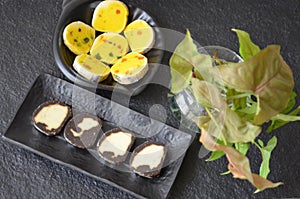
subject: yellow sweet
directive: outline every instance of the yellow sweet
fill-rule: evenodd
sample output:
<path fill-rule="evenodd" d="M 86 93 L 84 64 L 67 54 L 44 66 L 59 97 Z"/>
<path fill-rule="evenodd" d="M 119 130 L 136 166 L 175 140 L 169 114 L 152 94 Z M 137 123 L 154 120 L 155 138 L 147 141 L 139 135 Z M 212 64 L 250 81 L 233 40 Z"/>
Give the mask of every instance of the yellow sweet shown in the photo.
<path fill-rule="evenodd" d="M 118 59 L 122 57 L 128 52 L 129 48 L 127 40 L 121 35 L 117 33 L 103 33 L 96 38 L 90 52 L 91 55 L 96 58 L 108 64 L 111 64 L 115 63 Z"/>
<path fill-rule="evenodd" d="M 130 47 L 133 52 L 145 53 L 151 49 L 155 42 L 155 36 L 154 32 L 152 28 L 148 23 L 143 20 L 136 20 L 132 22 L 125 28 L 124 33 L 125 36 L 128 41 Z"/>
<path fill-rule="evenodd" d="M 87 54 L 83 54 L 77 56 L 74 61 L 73 64 L 74 69 L 81 75 L 87 79 L 96 82 L 100 82 L 106 79 L 110 73 L 110 67 L 109 67 L 97 59 Z"/>
<path fill-rule="evenodd" d="M 120 1 L 114 0 L 107 0 L 99 3 L 97 7 L 95 9 L 92 20 L 92 25 L 97 31 L 106 32 L 112 32 L 119 33 L 123 31 L 127 23 L 129 11 L 126 5 Z"/>
<path fill-rule="evenodd" d="M 114 64 L 111 68 L 111 73 L 115 81 L 116 81 L 122 84 L 131 84 L 138 81 L 139 80 L 144 77 L 144 76 L 148 70 L 148 61 L 146 57 L 139 53 L 133 52 L 131 52 L 122 58 L 118 60 L 118 62 Z"/>
<path fill-rule="evenodd" d="M 95 31 L 93 28 L 86 24 L 80 21 L 76 21 L 71 23 L 66 26 L 63 32 L 63 39 L 65 44 L 71 51 L 77 55 L 87 53 L 89 52 L 95 38 Z"/>

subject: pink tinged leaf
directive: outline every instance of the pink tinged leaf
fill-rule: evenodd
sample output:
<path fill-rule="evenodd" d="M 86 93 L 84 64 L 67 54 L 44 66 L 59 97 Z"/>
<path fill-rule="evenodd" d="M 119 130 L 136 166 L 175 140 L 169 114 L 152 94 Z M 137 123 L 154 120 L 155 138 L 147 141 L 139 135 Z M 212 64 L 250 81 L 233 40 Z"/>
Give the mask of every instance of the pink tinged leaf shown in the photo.
<path fill-rule="evenodd" d="M 251 173 L 251 171 L 248 158 L 237 151 L 232 147 L 225 146 L 221 146 L 220 149 L 223 149 L 226 154 L 227 158 L 229 162 L 228 168 L 231 173 L 232 173 L 234 178 L 246 179 L 247 180 L 255 186 L 258 190 L 259 191 L 261 191 L 268 188 L 274 188 L 278 186 L 284 184 L 281 182 L 274 183 L 254 173 Z"/>
<path fill-rule="evenodd" d="M 261 191 L 268 188 L 274 188 L 278 186 L 283 184 L 284 183 L 278 182 L 279 183 L 274 183 L 256 174 L 252 173 L 251 172 L 250 166 L 248 158 L 244 155 L 235 150 L 233 147 L 220 145 L 216 143 L 216 141 L 209 135 L 207 131 L 208 127 L 207 125 L 203 125 L 202 129 L 201 127 L 201 132 L 200 141 L 206 148 L 212 151 L 224 151 L 229 162 L 228 167 L 229 171 L 232 173 L 234 178 L 244 179 L 247 180 L 260 191 Z"/>
<path fill-rule="evenodd" d="M 249 122 L 244 121 L 233 111 L 229 108 L 226 102 L 222 96 L 218 88 L 214 85 L 208 82 L 199 80 L 195 78 L 191 78 L 192 86 L 191 84 L 192 91 L 196 99 L 199 104 L 205 107 L 213 108 L 217 108 L 219 112 L 211 116 L 212 121 L 210 122 L 208 131 L 210 135 L 215 138 L 219 138 L 225 142 L 227 141 L 232 143 L 237 142 L 252 142 L 257 136 L 261 131 L 261 127 L 253 125 Z M 203 121 L 196 121 L 196 124 L 201 128 Z"/>
<path fill-rule="evenodd" d="M 209 127 L 207 123 L 205 124 L 204 124 L 200 127 L 201 129 L 201 135 L 199 139 L 199 141 L 203 144 L 205 148 L 211 151 L 213 151 L 217 150 L 217 145 L 218 145 L 213 138 L 209 135 L 208 131 L 207 131 Z"/>
<path fill-rule="evenodd" d="M 222 97 L 220 92 L 216 86 L 206 81 L 202 81 L 198 79 L 194 78 L 192 78 L 191 81 L 191 87 L 194 95 L 199 104 L 204 105 L 202 106 L 220 109 L 224 109 L 225 106 L 226 108 L 226 103 Z"/>
<path fill-rule="evenodd" d="M 268 188 L 273 188 L 277 187 L 281 185 L 283 185 L 283 183 L 281 182 L 274 183 L 262 177 L 257 174 L 252 174 L 253 181 L 253 185 L 257 188 L 257 192 L 256 190 L 255 193 L 262 191 Z"/>
<path fill-rule="evenodd" d="M 245 92 L 256 96 L 258 100 L 258 108 L 253 123 L 258 125 L 262 124 L 286 108 L 289 101 L 289 97 L 294 87 L 294 83 L 292 71 L 280 55 L 280 47 L 276 45 L 271 45 L 258 53 L 253 57 L 243 62 L 224 65 L 210 69 L 215 76 L 218 82 L 236 90 Z"/>
<path fill-rule="evenodd" d="M 224 146 L 218 146 L 218 149 L 224 151 L 229 162 L 228 167 L 228 168 L 231 172 L 232 173 L 234 178 L 247 179 L 251 182 L 252 181 L 253 181 L 251 173 L 250 166 L 248 158 L 240 153 L 232 147 Z"/>

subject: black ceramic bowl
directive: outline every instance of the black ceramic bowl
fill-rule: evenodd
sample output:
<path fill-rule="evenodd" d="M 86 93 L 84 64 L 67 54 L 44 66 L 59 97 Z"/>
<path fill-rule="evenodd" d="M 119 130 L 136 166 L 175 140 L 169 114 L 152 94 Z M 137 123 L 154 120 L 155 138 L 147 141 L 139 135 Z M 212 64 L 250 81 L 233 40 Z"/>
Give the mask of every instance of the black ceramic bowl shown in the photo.
<path fill-rule="evenodd" d="M 155 34 L 155 44 L 151 50 L 144 55 L 148 58 L 149 65 L 149 69 L 146 75 L 142 79 L 135 83 L 130 85 L 121 85 L 114 81 L 111 75 L 104 81 L 98 84 L 91 82 L 80 75 L 73 69 L 72 65 L 76 55 L 71 52 L 64 44 L 63 39 L 63 32 L 65 27 L 70 23 L 74 21 L 81 21 L 90 25 L 95 7 L 100 3 L 100 1 L 90 0 L 73 0 L 65 4 L 61 15 L 59 19 L 55 30 L 53 42 L 53 51 L 56 64 L 66 77 L 77 85 L 88 88 L 96 88 L 96 91 L 101 90 L 105 90 L 124 93 L 132 95 L 136 95 L 140 93 L 153 78 L 158 69 L 159 64 L 162 60 L 163 56 L 164 41 L 162 33 L 159 29 L 157 24 L 148 13 L 141 9 L 130 5 L 127 5 L 129 9 L 128 23 L 137 19 L 143 19 L 154 28 Z M 96 36 L 102 33 L 100 32 L 96 32 Z"/>

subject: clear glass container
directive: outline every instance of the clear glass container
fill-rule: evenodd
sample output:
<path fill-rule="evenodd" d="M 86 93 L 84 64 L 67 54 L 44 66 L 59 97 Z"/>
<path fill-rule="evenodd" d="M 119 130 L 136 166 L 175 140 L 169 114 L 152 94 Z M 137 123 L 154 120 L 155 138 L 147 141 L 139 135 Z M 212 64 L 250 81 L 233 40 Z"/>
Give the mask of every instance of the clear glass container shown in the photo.
<path fill-rule="evenodd" d="M 198 127 L 194 123 L 192 120 L 194 118 L 205 114 L 205 109 L 200 105 L 198 103 L 193 95 L 190 86 L 181 91 L 181 92 L 174 95 L 170 93 L 169 99 L 169 103 L 171 110 L 176 118 L 180 121 L 180 124 L 192 131 L 198 133 L 199 131 Z M 212 57 L 217 53 L 217 57 L 220 61 L 225 62 L 232 62 L 236 63 L 244 61 L 237 53 L 227 48 L 219 46 L 206 46 L 198 49 L 199 53 L 208 54 Z M 212 64 L 215 65 L 217 64 Z"/>

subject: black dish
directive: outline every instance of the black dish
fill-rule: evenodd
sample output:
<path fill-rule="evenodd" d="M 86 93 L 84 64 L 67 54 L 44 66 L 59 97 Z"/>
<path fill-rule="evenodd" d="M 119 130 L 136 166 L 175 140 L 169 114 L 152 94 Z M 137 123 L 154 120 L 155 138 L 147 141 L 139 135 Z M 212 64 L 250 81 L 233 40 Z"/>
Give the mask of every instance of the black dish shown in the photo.
<path fill-rule="evenodd" d="M 140 93 L 153 78 L 158 69 L 159 64 L 162 60 L 164 52 L 164 41 L 162 32 L 159 29 L 157 24 L 148 13 L 141 9 L 130 5 L 127 5 L 129 9 L 128 23 L 137 19 L 143 19 L 154 28 L 155 34 L 155 44 L 151 50 L 144 55 L 148 58 L 149 69 L 145 76 L 137 82 L 130 85 L 121 85 L 114 81 L 111 75 L 104 81 L 98 84 L 88 81 L 74 70 L 72 66 L 75 56 L 64 44 L 62 36 L 64 28 L 71 22 L 79 20 L 88 24 L 91 24 L 92 16 L 95 8 L 99 3 L 101 1 L 89 0 L 74 0 L 66 3 L 56 27 L 53 42 L 53 51 L 56 64 L 65 76 L 70 80 L 78 85 L 88 88 L 95 88 L 98 90 L 104 90 L 120 92 L 125 94 L 136 95 Z"/>
<path fill-rule="evenodd" d="M 192 136 L 162 123 L 152 119 L 109 100 L 58 78 L 48 75 L 40 75 L 30 90 L 7 131 L 4 135 L 4 139 L 39 155 L 83 173 L 94 178 L 126 191 L 140 198 L 163 198 L 167 197 L 169 191 L 176 177 L 186 151 L 191 141 Z M 154 179 L 146 179 L 135 174 L 129 169 L 129 160 L 122 165 L 118 166 L 107 164 L 98 157 L 96 146 L 90 150 L 79 149 L 69 144 L 64 138 L 62 132 L 54 137 L 48 137 L 38 132 L 35 128 L 32 121 L 32 114 L 37 106 L 50 99 L 54 99 L 68 105 L 72 105 L 72 111 L 74 115 L 80 112 L 89 112 L 98 116 L 103 122 L 102 128 L 103 132 L 119 127 L 124 128 L 137 134 L 136 142 L 132 148 L 136 148 L 140 144 L 146 141 L 160 142 L 168 147 L 168 154 L 165 159 L 166 164 L 162 170 L 159 177 Z M 93 104 L 98 105 L 93 108 Z M 139 131 L 140 128 L 145 131 Z"/>

